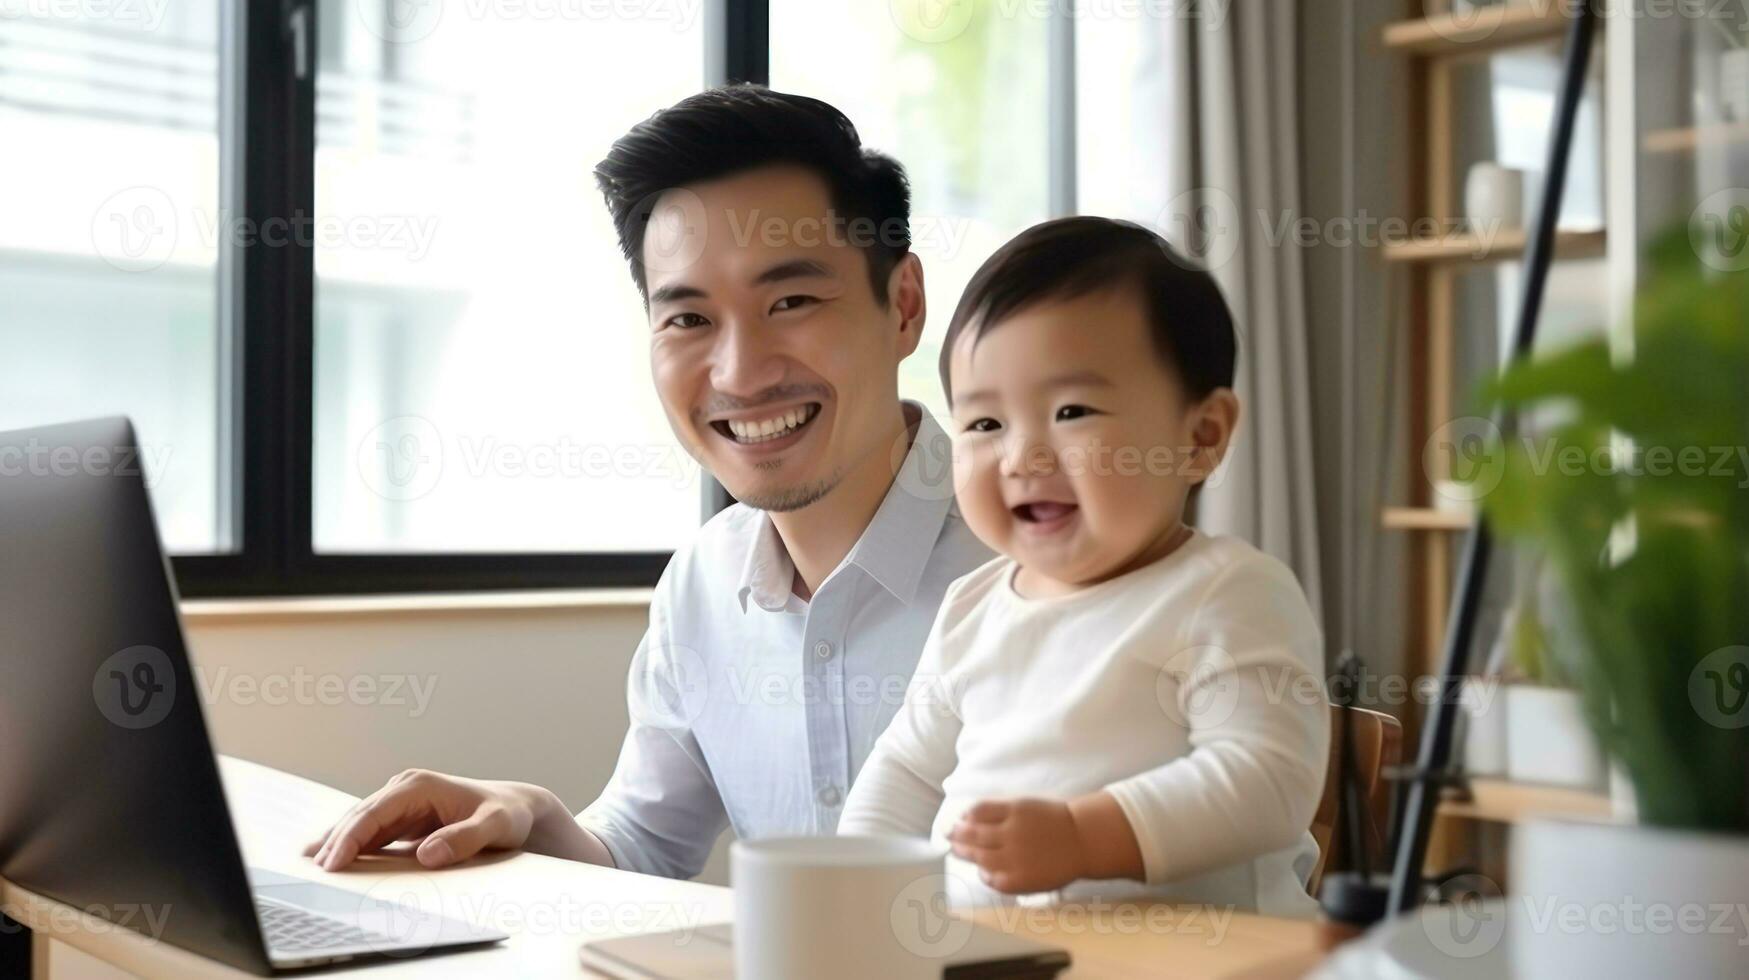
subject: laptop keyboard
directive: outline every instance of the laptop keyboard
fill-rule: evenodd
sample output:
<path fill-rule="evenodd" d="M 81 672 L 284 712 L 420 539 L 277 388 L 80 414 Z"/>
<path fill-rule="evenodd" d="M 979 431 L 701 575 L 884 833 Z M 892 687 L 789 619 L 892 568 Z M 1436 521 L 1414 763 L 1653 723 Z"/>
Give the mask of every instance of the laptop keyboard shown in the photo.
<path fill-rule="evenodd" d="M 257 898 L 256 903 L 258 915 L 268 947 L 275 952 L 306 952 L 334 948 L 353 947 L 374 944 L 391 944 L 390 937 L 365 931 L 357 927 L 292 906 L 280 904 Z"/>

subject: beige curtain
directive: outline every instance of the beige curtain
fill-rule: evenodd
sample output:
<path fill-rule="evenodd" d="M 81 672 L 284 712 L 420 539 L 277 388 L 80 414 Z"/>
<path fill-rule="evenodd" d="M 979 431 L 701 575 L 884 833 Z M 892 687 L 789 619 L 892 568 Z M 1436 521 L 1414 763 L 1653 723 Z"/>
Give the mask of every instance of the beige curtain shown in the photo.
<path fill-rule="evenodd" d="M 1195 16 L 1170 19 L 1170 65 L 1176 76 L 1170 118 L 1177 135 L 1167 173 L 1173 200 L 1164 221 L 1169 237 L 1210 266 L 1233 310 L 1241 344 L 1237 390 L 1245 410 L 1228 459 L 1201 496 L 1197 522 L 1204 531 L 1239 535 L 1288 564 L 1297 573 L 1314 610 L 1322 611 L 1303 257 L 1292 236 L 1281 233 L 1300 217 L 1295 31 L 1299 4 L 1238 0 L 1193 6 Z"/>

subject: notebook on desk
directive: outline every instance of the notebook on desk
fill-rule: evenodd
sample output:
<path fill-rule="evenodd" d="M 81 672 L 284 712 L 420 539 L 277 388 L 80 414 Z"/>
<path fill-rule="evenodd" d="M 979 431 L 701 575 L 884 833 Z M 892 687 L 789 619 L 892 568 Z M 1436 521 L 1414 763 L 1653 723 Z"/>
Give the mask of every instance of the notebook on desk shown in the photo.
<path fill-rule="evenodd" d="M 725 924 L 597 941 L 582 946 L 581 959 L 585 967 L 621 980 L 735 980 L 732 926 Z M 944 959 L 943 980 L 1050 980 L 1071 964 L 1066 951 L 974 924 L 962 949 Z"/>

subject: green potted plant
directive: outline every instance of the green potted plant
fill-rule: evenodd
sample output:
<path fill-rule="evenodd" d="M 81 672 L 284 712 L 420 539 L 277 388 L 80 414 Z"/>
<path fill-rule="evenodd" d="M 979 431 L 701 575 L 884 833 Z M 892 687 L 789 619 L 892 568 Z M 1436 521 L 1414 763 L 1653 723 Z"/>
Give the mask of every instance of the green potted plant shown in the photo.
<path fill-rule="evenodd" d="M 1588 725 L 1635 789 L 1639 823 L 1528 822 L 1513 835 L 1514 963 L 1521 975 L 1663 976 L 1676 964 L 1683 977 L 1740 977 L 1748 960 L 1739 910 L 1749 903 L 1749 272 L 1722 272 L 1697 262 L 1685 230 L 1654 247 L 1635 313 L 1631 357 L 1596 341 L 1515 366 L 1493 385 L 1492 399 L 1517 417 L 1542 423 L 1504 441 L 1499 484 L 1483 501 L 1490 523 L 1502 536 L 1544 555 L 1555 575 L 1569 629 L 1543 631 L 1544 649 L 1577 686 Z"/>

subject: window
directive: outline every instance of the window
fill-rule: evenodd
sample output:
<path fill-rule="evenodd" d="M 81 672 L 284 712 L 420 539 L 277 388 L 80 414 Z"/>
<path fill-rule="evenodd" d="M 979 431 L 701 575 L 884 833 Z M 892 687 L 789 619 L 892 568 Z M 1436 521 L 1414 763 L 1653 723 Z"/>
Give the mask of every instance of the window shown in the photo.
<path fill-rule="evenodd" d="M 220 201 L 218 0 L 188 0 L 176 4 L 32 5 L 0 17 L 0 233 L 0 382 L 0 430 L 108 414 L 131 414 L 145 437 L 144 459 L 167 546 L 181 553 L 227 552 L 237 545 L 225 501 L 232 461 L 221 420 L 231 377 L 223 366 L 231 348 L 217 315 Z"/>
<path fill-rule="evenodd" d="M 434 21 L 396 21 L 392 3 L 322 0 L 323 45 L 316 91 L 315 201 L 319 227 L 333 232 L 315 243 L 314 539 L 317 552 L 662 552 L 680 545 L 697 525 L 701 506 L 699 467 L 676 445 L 646 372 L 648 325 L 590 171 L 615 139 L 648 113 L 704 86 L 703 27 L 684 4 L 651 6 L 648 18 L 614 19 L 609 4 L 449 5 L 427 11 Z"/>
<path fill-rule="evenodd" d="M 1071 5 L 927 0 L 833 4 L 794 0 L 706 0 L 644 3 L 366 0 L 186 0 L 173 4 L 24 4 L 0 22 L 0 350 L 0 428 L 125 412 L 136 420 L 165 540 L 186 595 L 648 584 L 721 495 L 674 442 L 646 374 L 646 320 L 589 172 L 613 139 L 649 113 L 717 80 L 749 80 L 816 95 L 845 109 L 870 145 L 897 155 L 913 177 L 915 248 L 924 261 L 933 328 L 901 377 L 902 391 L 941 412 L 936 343 L 970 274 L 1006 239 L 1033 222 L 1074 209 L 1078 152 L 1084 193 L 1105 209 L 1152 165 L 1140 156 L 1119 176 L 1074 124 L 1077 110 L 1103 129 L 1116 86 L 1144 76 L 1152 57 L 1133 17 L 1076 26 Z M 1077 61 L 1088 66 L 1092 93 L 1075 85 Z"/>
<path fill-rule="evenodd" d="M 1497 55 L 1487 63 L 1492 113 L 1491 138 L 1494 160 L 1526 175 L 1525 222 L 1531 224 L 1539 197 L 1561 77 L 1562 48 L 1531 48 Z M 1585 338 L 1610 321 L 1607 259 L 1559 261 L 1550 266 L 1536 340 L 1537 349 L 1554 350 Z M 1601 59 L 1595 59 L 1589 86 L 1580 104 L 1559 225 L 1564 230 L 1597 230 L 1603 227 L 1605 214 L 1601 99 Z M 1492 270 L 1497 330 L 1494 355 L 1500 361 L 1509 355 L 1522 289 L 1522 262 L 1505 262 Z"/>
<path fill-rule="evenodd" d="M 1169 116 L 1181 94 L 1172 70 L 1174 24 L 1146 20 L 1139 28 L 1134 19 L 1083 17 L 1075 23 L 1077 207 L 1084 212 L 1166 227 L 1160 229 L 1170 240 L 1177 229 L 1171 220 L 1172 188 L 1183 183 L 1171 177 L 1179 162 L 1174 157 Z"/>
<path fill-rule="evenodd" d="M 901 395 L 924 403 L 939 419 L 947 416 L 938 373 L 939 340 L 968 281 L 994 250 L 1019 231 L 1050 216 L 1047 76 L 1049 17 L 1028 5 L 976 4 L 892 3 L 825 4 L 812 0 L 773 0 L 771 7 L 771 83 L 774 88 L 816 96 L 837 106 L 855 123 L 864 144 L 895 156 L 905 167 L 912 183 L 912 248 L 923 264 L 929 314 L 920 349 L 902 364 Z"/>

